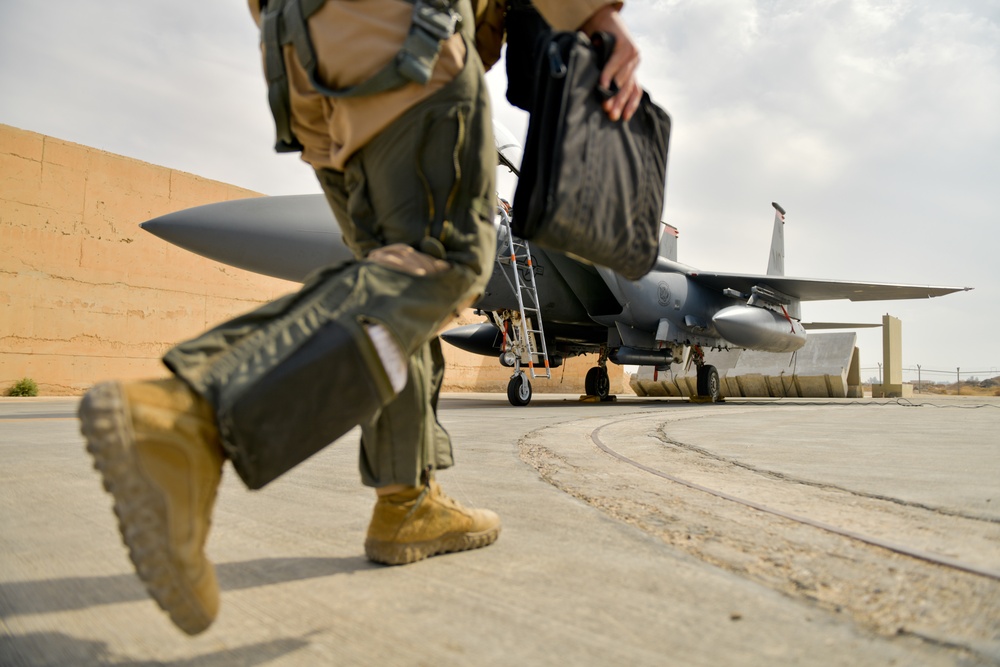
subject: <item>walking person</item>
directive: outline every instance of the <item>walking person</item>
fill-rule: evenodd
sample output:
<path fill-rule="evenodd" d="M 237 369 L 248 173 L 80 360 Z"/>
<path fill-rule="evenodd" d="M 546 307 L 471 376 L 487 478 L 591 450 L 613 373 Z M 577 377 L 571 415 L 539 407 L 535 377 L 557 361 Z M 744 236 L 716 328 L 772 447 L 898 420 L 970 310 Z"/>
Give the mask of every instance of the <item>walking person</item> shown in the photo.
<path fill-rule="evenodd" d="M 263 31 L 264 57 L 281 150 L 297 149 L 314 171 L 357 260 L 322 270 L 307 279 L 301 290 L 218 326 L 166 352 L 167 378 L 135 382 L 101 382 L 88 391 L 80 405 L 81 429 L 106 489 L 112 494 L 122 536 L 141 581 L 178 627 L 192 635 L 207 629 L 218 613 L 219 591 L 214 569 L 204 552 L 223 463 L 228 459 L 247 488 L 259 489 L 357 425 L 361 426 L 359 465 L 362 483 L 375 489 L 376 501 L 365 543 L 365 554 L 375 562 L 396 565 L 491 544 L 500 536 L 500 519 L 490 510 L 465 508 L 442 492 L 435 473 L 453 465 L 451 440 L 435 414 L 445 366 L 437 331 L 482 293 L 495 255 L 495 158 L 490 106 L 476 41 L 503 33 L 496 0 L 402 0 L 250 0 L 251 10 Z M 621 91 L 605 105 L 610 118 L 630 117 L 642 96 L 633 76 L 639 55 L 617 13 L 622 3 L 599 0 L 536 0 L 537 8 L 554 28 L 608 31 L 616 36 L 616 49 L 602 75 L 605 85 L 613 78 Z"/>

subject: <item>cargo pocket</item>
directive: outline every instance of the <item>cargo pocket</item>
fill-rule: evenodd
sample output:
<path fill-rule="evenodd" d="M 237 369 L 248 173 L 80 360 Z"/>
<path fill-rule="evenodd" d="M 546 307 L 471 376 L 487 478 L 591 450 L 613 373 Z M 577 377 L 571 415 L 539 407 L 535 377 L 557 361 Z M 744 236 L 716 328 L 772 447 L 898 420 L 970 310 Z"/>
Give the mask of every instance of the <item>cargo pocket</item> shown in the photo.
<path fill-rule="evenodd" d="M 344 173 L 344 187 L 346 194 L 346 207 L 347 219 L 339 221 L 345 237 L 354 252 L 362 257 L 372 250 L 383 245 L 384 240 L 369 193 L 367 177 L 362 160 L 352 159 L 347 162 Z"/>

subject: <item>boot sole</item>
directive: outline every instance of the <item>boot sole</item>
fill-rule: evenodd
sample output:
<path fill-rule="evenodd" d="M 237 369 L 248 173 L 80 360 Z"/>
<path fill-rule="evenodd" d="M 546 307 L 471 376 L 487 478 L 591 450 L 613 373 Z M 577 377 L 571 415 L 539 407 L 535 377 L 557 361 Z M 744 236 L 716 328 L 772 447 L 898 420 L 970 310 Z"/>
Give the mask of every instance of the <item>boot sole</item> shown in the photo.
<path fill-rule="evenodd" d="M 181 630 L 190 635 L 201 633 L 213 622 L 215 615 L 209 611 L 181 584 L 186 578 L 183 568 L 170 557 L 168 515 L 164 498 L 154 485 L 148 482 L 132 453 L 135 440 L 120 384 L 109 382 L 96 385 L 82 399 L 78 413 L 81 423 L 81 431 L 87 442 L 86 448 L 94 460 L 94 468 L 101 474 L 104 488 L 114 498 L 114 512 L 118 519 L 119 529 L 137 574 L 151 596 Z"/>
<path fill-rule="evenodd" d="M 410 543 L 401 543 L 388 541 L 366 540 L 365 551 L 369 560 L 388 565 L 401 565 L 415 562 L 438 555 L 475 549 L 489 546 L 497 540 L 500 532 L 500 525 L 485 531 L 474 533 L 466 533 L 448 534 L 432 540 Z"/>

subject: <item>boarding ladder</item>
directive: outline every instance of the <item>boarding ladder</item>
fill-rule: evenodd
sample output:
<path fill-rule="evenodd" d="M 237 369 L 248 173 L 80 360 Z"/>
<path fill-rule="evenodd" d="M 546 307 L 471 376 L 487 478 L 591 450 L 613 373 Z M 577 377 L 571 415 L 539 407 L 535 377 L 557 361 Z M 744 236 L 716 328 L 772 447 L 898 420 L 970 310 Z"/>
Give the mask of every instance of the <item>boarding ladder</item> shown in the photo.
<path fill-rule="evenodd" d="M 511 332 L 513 340 L 508 342 L 508 349 L 515 354 L 515 371 L 519 370 L 521 364 L 526 358 L 531 378 L 551 378 L 551 371 L 547 349 L 533 265 L 528 242 L 514 235 L 511 228 L 509 212 L 503 202 L 498 208 L 507 247 L 505 257 L 503 248 L 498 254 L 497 260 L 502 265 L 511 265 L 513 280 L 507 279 L 517 299 L 519 318 L 515 318 L 511 312 L 501 318 L 504 320 L 502 330 L 507 333 L 506 322 L 512 322 Z M 506 277 L 508 272 L 502 271 Z"/>

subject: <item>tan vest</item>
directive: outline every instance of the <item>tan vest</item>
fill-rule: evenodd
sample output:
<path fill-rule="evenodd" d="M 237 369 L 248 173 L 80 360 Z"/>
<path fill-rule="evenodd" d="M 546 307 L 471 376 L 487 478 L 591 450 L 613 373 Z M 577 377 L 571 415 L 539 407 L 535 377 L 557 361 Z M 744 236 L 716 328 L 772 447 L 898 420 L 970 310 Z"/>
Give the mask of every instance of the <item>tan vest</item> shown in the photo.
<path fill-rule="evenodd" d="M 430 82 L 424 86 L 414 83 L 375 95 L 334 100 L 321 95 L 313 89 L 291 46 L 286 46 L 284 55 L 289 77 L 293 133 L 303 145 L 302 159 L 315 167 L 342 170 L 349 157 L 409 108 L 431 95 L 452 80 L 465 64 L 466 50 L 461 35 L 455 35 L 444 43 Z M 310 18 L 308 23 L 319 65 L 319 77 L 334 89 L 357 85 L 372 76 L 397 54 L 410 28 L 413 5 L 405 0 L 329 0 Z M 504 37 L 503 24 L 504 0 L 470 0 L 475 19 L 477 48 L 487 69 L 498 60 Z M 534 5 L 556 30 L 576 29 L 599 8 L 609 4 L 622 4 L 606 0 L 534 0 Z M 255 21 L 260 24 L 260 0 L 248 0 Z"/>

